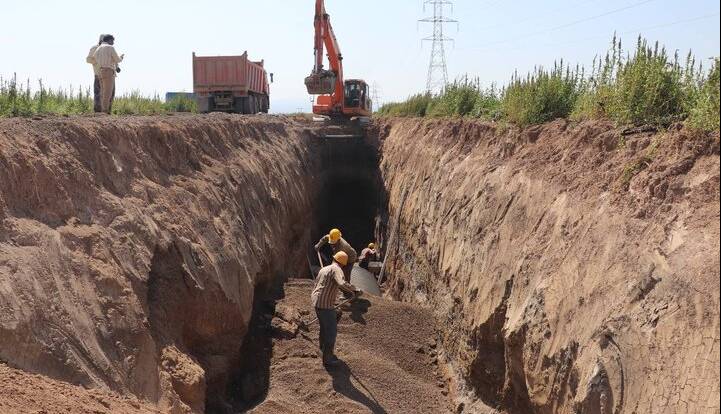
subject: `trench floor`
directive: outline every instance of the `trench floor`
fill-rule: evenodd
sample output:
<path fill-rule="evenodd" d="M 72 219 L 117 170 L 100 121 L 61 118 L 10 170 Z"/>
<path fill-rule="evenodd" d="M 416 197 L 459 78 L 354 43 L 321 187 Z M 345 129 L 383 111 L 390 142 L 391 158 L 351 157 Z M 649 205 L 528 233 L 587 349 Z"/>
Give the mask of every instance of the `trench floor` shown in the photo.
<path fill-rule="evenodd" d="M 436 328 L 431 311 L 412 305 L 390 301 L 376 297 L 364 297 L 351 307 L 345 308 L 340 322 L 336 352 L 342 363 L 337 367 L 326 370 L 322 365 L 317 343 L 318 329 L 317 323 L 293 336 L 293 319 L 299 317 L 307 322 L 315 318 L 310 303 L 312 280 L 291 280 L 285 287 L 285 297 L 276 305 L 276 316 L 273 322 L 273 349 L 270 364 L 270 387 L 266 400 L 249 412 L 258 414 L 301 413 L 450 413 L 450 403 L 447 394 L 447 387 L 436 357 Z"/>

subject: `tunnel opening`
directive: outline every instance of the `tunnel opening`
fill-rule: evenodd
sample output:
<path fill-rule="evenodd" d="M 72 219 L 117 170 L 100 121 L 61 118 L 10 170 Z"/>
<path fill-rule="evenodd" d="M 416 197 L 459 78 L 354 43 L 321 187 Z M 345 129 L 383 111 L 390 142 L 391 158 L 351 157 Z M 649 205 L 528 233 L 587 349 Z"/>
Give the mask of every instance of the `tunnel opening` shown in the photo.
<path fill-rule="evenodd" d="M 382 216 L 382 186 L 379 168 L 379 156 L 377 147 L 364 140 L 353 140 L 339 142 L 326 141 L 322 149 L 322 172 L 319 182 L 319 190 L 316 196 L 312 237 L 314 243 L 334 228 L 340 229 L 344 237 L 359 253 L 370 243 L 376 241 L 375 236 L 379 221 Z M 327 246 L 321 251 L 325 264 L 329 263 L 331 252 Z"/>
<path fill-rule="evenodd" d="M 309 222 L 311 242 L 308 246 L 308 259 L 314 267 L 318 264 L 313 245 L 332 228 L 340 228 L 344 238 L 360 253 L 374 238 L 378 223 L 382 216 L 383 185 L 380 177 L 378 148 L 364 140 L 357 139 L 343 140 L 323 140 L 318 143 L 320 172 L 316 178 L 313 210 Z M 276 302 L 284 297 L 283 285 L 285 281 L 282 277 L 274 277 L 270 285 L 256 287 L 252 318 L 238 354 L 239 358 L 231 368 L 231 376 L 222 397 L 208 395 L 206 413 L 225 413 L 250 410 L 266 399 L 270 386 L 270 362 L 273 351 L 272 329 L 271 324 L 274 316 Z M 322 250 L 324 264 L 328 264 L 331 259 L 329 246 Z M 293 269 L 288 274 L 297 277 L 305 276 L 304 271 Z M 314 277 L 313 272 L 310 268 L 309 277 Z"/>

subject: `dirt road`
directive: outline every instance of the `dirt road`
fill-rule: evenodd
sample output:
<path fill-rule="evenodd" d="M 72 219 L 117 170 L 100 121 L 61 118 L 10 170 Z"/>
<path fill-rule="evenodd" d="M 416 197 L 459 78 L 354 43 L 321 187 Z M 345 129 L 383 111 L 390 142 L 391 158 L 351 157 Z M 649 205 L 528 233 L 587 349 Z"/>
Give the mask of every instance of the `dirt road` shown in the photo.
<path fill-rule="evenodd" d="M 327 370 L 321 364 L 317 343 L 318 331 L 317 324 L 293 338 L 283 335 L 290 326 L 283 319 L 292 323 L 299 316 L 308 321 L 314 318 L 309 299 L 312 281 L 293 280 L 285 288 L 286 297 L 278 304 L 274 323 L 273 355 L 270 364 L 270 389 L 266 400 L 250 412 L 257 414 L 266 413 L 435 413 L 451 412 L 446 385 L 442 379 L 442 370 L 437 366 L 435 331 L 431 312 L 414 306 L 373 297 L 363 298 L 354 306 L 345 310 L 339 325 L 337 353 L 342 362 L 339 367 Z"/>

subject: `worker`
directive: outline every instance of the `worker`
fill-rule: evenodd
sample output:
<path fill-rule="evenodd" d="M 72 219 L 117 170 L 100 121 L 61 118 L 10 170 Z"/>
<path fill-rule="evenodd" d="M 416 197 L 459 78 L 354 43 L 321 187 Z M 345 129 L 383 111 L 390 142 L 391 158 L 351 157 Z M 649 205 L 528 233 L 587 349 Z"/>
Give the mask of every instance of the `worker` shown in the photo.
<path fill-rule="evenodd" d="M 110 113 L 115 85 L 115 80 L 116 72 L 119 72 L 118 64 L 123 60 L 124 55 L 118 55 L 114 47 L 114 36 L 108 34 L 103 37 L 103 40 L 95 51 L 93 55 L 95 63 L 99 66 L 99 70 L 101 97 L 101 111 L 109 115 Z"/>
<path fill-rule="evenodd" d="M 352 297 L 360 296 L 362 292 L 345 280 L 342 268 L 348 264 L 349 258 L 345 252 L 339 251 L 333 257 L 333 263 L 321 269 L 318 274 L 315 287 L 312 293 L 311 298 L 320 326 L 319 340 L 323 364 L 327 366 L 337 365 L 338 360 L 334 352 L 337 333 L 337 315 L 335 302 L 339 289 Z"/>
<path fill-rule="evenodd" d="M 93 66 L 94 76 L 93 88 L 94 96 L 94 112 L 98 113 L 102 111 L 101 104 L 100 79 L 100 68 L 95 59 L 94 54 L 98 47 L 102 44 L 105 34 L 101 34 L 99 37 L 99 40 L 97 44 L 92 46 L 85 61 Z"/>
<path fill-rule="evenodd" d="M 346 253 L 349 259 L 347 264 L 342 267 L 345 281 L 350 283 L 353 266 L 357 259 L 357 253 L 347 241 L 343 239 L 341 231 L 338 229 L 332 229 L 328 235 L 323 236 L 315 246 L 315 250 L 318 251 L 327 244 L 330 244 L 333 254 L 342 251 Z"/>
<path fill-rule="evenodd" d="M 367 248 L 362 251 L 360 256 L 358 260 L 359 262 L 359 266 L 366 270 L 368 270 L 370 262 L 375 262 L 379 261 L 380 257 L 379 253 L 376 249 L 375 243 L 370 243 Z"/>

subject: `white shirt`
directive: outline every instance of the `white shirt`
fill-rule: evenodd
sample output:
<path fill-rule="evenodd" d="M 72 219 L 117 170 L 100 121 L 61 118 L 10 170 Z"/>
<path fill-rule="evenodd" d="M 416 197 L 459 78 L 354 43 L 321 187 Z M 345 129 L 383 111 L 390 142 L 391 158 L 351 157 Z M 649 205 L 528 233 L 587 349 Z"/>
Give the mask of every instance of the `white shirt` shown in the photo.
<path fill-rule="evenodd" d="M 93 65 L 93 69 L 96 76 L 100 75 L 100 67 L 97 63 L 94 56 L 95 52 L 98 48 L 98 45 L 94 45 L 90 50 L 86 59 L 86 62 Z"/>
<path fill-rule="evenodd" d="M 95 63 L 101 68 L 109 68 L 115 70 L 117 66 L 123 59 L 117 53 L 114 46 L 105 43 L 99 46 L 98 46 L 94 53 L 94 57 Z"/>

